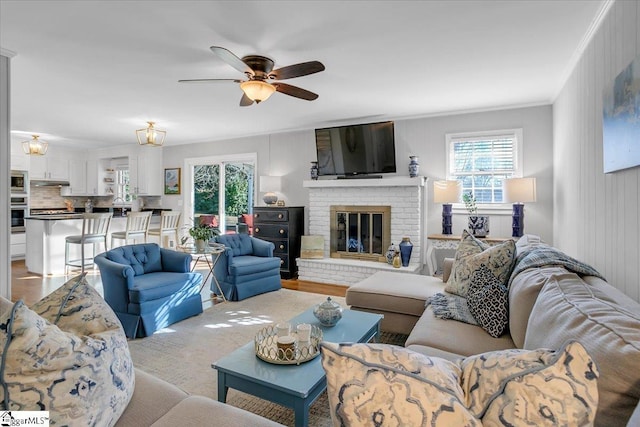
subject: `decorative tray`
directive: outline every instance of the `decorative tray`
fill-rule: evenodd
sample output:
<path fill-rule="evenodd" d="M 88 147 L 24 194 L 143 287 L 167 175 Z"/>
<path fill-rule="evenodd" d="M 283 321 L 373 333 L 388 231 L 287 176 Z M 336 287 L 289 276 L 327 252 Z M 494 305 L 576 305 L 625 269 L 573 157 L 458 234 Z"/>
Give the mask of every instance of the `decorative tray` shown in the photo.
<path fill-rule="evenodd" d="M 319 327 L 311 324 L 310 340 L 305 342 L 299 341 L 296 332 L 292 332 L 291 335 L 295 340 L 295 345 L 285 349 L 278 346 L 278 338 L 277 331 L 275 326 L 268 326 L 260 330 L 256 335 L 254 339 L 256 356 L 264 361 L 275 364 L 300 364 L 312 360 L 320 354 L 319 345 L 323 338 L 322 331 Z M 294 331 L 296 325 L 292 325 Z"/>

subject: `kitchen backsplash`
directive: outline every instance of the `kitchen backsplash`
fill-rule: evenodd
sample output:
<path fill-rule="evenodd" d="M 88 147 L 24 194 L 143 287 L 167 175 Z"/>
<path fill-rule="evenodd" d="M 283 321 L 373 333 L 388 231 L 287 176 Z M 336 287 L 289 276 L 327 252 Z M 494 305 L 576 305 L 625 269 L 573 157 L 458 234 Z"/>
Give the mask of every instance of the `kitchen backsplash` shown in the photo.
<path fill-rule="evenodd" d="M 48 187 L 46 186 L 38 186 L 30 185 L 29 203 L 29 207 L 33 209 L 65 208 L 64 198 L 60 193 L 60 188 L 55 186 Z"/>
<path fill-rule="evenodd" d="M 64 209 L 66 205 L 64 200 L 70 200 L 75 208 L 84 208 L 84 204 L 87 199 L 91 198 L 94 206 L 99 207 L 112 207 L 113 196 L 61 196 L 59 187 L 53 186 L 49 187 L 45 186 L 38 186 L 30 185 L 29 206 L 32 209 Z M 142 208 L 161 208 L 161 196 L 141 196 L 137 199 L 142 203 Z"/>

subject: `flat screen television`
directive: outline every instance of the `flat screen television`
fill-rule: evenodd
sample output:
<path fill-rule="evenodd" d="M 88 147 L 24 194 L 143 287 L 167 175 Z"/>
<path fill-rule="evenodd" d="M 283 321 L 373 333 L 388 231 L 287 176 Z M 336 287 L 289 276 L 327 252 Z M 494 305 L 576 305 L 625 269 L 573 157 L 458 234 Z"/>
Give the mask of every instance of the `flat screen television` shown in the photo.
<path fill-rule="evenodd" d="M 315 129 L 316 144 L 319 176 L 341 176 L 352 177 L 362 175 L 386 173 L 396 173 L 394 131 L 394 121 Z"/>

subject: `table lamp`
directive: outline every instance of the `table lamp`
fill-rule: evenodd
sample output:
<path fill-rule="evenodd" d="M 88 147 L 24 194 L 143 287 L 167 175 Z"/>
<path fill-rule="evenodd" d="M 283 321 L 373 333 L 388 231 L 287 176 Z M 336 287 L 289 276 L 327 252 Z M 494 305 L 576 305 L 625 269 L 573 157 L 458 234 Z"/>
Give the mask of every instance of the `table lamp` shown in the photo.
<path fill-rule="evenodd" d="M 503 197 L 504 201 L 513 203 L 512 224 L 512 237 L 521 237 L 524 233 L 524 203 L 536 201 L 536 178 L 511 178 L 503 180 Z"/>
<path fill-rule="evenodd" d="M 447 235 L 452 234 L 452 204 L 460 201 L 462 190 L 462 184 L 460 181 L 452 180 L 442 180 L 438 181 L 434 181 L 434 203 L 443 203 L 442 218 L 442 234 Z"/>
<path fill-rule="evenodd" d="M 277 203 L 278 198 L 275 192 L 281 192 L 281 176 L 260 176 L 260 191 L 264 193 L 263 200 L 266 205 L 273 206 Z"/>

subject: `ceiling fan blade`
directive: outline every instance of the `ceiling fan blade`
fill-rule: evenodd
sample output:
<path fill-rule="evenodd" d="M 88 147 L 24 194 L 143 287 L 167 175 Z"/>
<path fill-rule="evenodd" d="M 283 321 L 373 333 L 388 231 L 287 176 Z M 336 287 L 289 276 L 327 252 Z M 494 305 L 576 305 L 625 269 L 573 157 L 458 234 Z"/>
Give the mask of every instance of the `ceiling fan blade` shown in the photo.
<path fill-rule="evenodd" d="M 276 88 L 276 91 L 298 98 L 310 101 L 317 99 L 318 95 L 314 93 L 301 88 L 283 83 L 275 83 L 271 84 Z"/>
<path fill-rule="evenodd" d="M 243 95 L 240 101 L 240 106 L 244 107 L 252 105 L 254 102 L 254 101 L 250 99 L 247 95 L 243 93 Z"/>
<path fill-rule="evenodd" d="M 244 62 L 238 57 L 230 51 L 222 47 L 215 46 L 211 46 L 210 48 L 212 52 L 225 62 L 241 72 L 253 76 L 255 72 Z"/>
<path fill-rule="evenodd" d="M 181 80 L 178 80 L 179 83 L 197 83 L 195 84 L 204 83 L 209 83 L 223 81 L 230 81 L 236 83 L 241 83 L 242 81 L 243 80 L 235 79 L 185 79 Z"/>
<path fill-rule="evenodd" d="M 283 67 L 273 71 L 269 74 L 269 78 L 280 80 L 288 79 L 303 76 L 320 72 L 325 70 L 324 66 L 321 62 L 317 61 L 311 61 L 309 62 L 301 63 Z"/>

